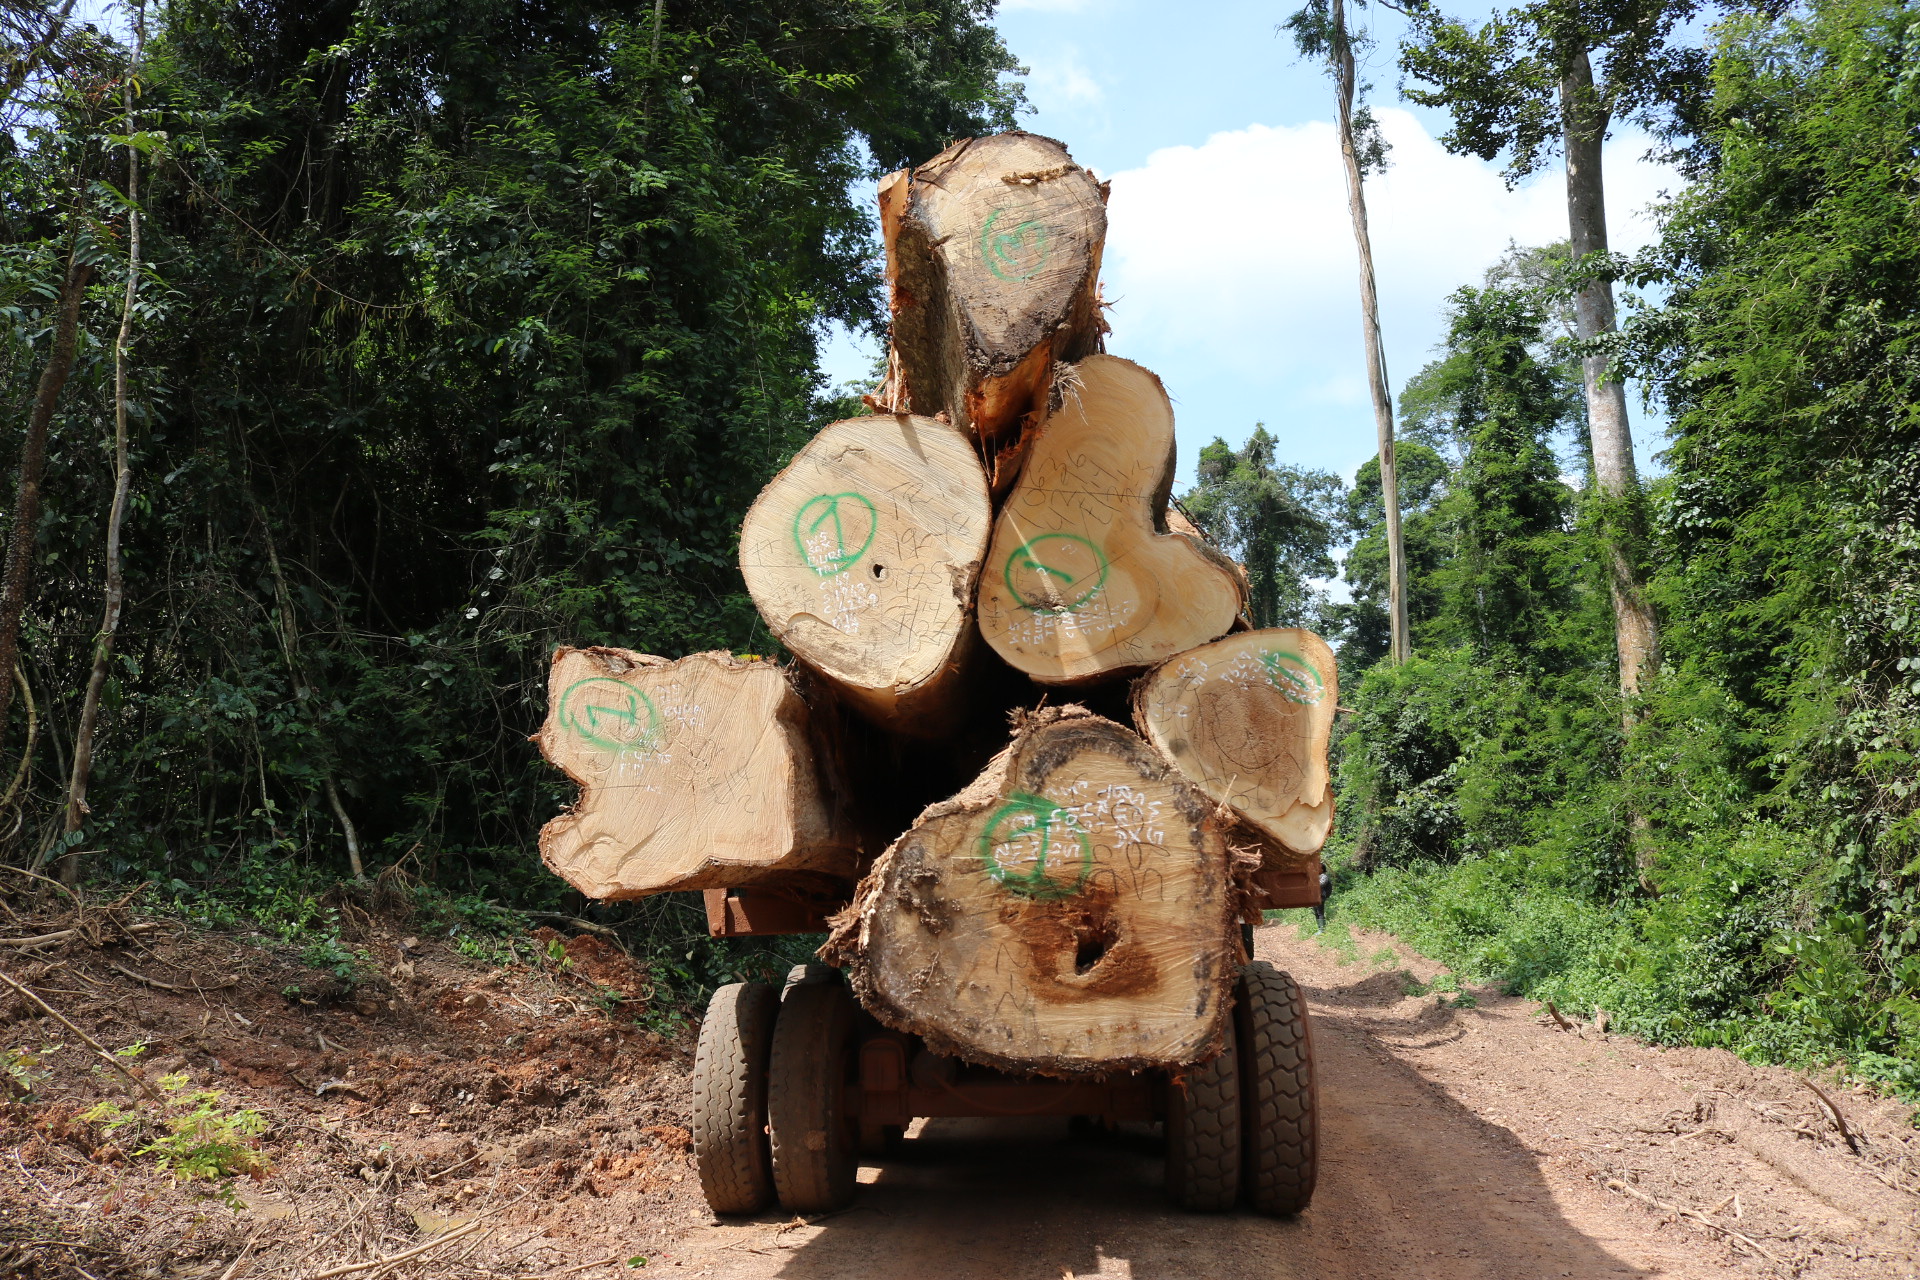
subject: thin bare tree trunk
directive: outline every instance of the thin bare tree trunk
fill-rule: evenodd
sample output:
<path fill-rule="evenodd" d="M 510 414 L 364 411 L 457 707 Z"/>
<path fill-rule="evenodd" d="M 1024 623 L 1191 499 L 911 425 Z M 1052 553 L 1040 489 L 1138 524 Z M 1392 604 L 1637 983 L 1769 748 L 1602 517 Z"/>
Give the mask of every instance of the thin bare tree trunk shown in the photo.
<path fill-rule="evenodd" d="M 67 272 L 57 303 L 52 344 L 47 363 L 38 384 L 27 427 L 15 497 L 13 527 L 0 586 L 0 671 L 11 670 L 17 661 L 19 627 L 29 583 L 40 508 L 47 439 L 51 419 L 74 362 L 78 313 L 92 269 L 78 259 L 77 248 L 70 250 Z M 0 681 L 0 726 L 4 726 L 12 696 L 12 682 Z"/>
<path fill-rule="evenodd" d="M 1582 360 L 1595 486 L 1603 504 L 1602 536 L 1607 557 L 1616 626 L 1620 690 L 1630 700 L 1660 664 L 1659 626 L 1641 577 L 1636 555 L 1643 518 L 1624 384 L 1611 375 L 1606 355 L 1592 354 Z M 1608 113 L 1595 91 L 1590 61 L 1584 50 L 1571 60 L 1561 84 L 1571 254 L 1575 261 L 1608 251 L 1601 158 Z M 1615 331 L 1617 326 L 1610 280 L 1598 277 L 1582 285 L 1575 298 L 1577 334 L 1584 342 Z"/>
<path fill-rule="evenodd" d="M 1369 387 L 1376 423 L 1389 564 L 1390 657 L 1395 666 L 1405 662 L 1411 655 L 1405 576 L 1405 563 L 1395 452 L 1393 406 L 1380 327 L 1375 276 L 1361 168 L 1353 130 L 1352 111 L 1356 93 L 1356 69 L 1345 21 L 1344 0 L 1332 0 L 1332 26 L 1331 53 L 1336 71 L 1338 129 L 1347 182 L 1349 208 L 1359 260 L 1363 329 Z"/>
<path fill-rule="evenodd" d="M 127 373 L 128 359 L 141 262 L 141 222 L 139 210 L 139 150 L 130 142 L 127 148 L 128 256 L 122 315 L 115 347 L 115 483 L 107 527 L 103 620 L 93 648 L 92 664 L 76 733 L 64 826 L 69 837 L 81 828 L 89 811 L 86 796 L 90 780 L 100 703 L 117 635 L 125 594 L 122 535 L 130 488 Z M 124 94 L 126 125 L 130 134 L 134 131 L 134 74 L 138 68 L 144 34 L 144 16 L 142 12 Z M 72 886 L 78 879 L 80 854 L 70 839 L 59 860 L 60 880 Z"/>

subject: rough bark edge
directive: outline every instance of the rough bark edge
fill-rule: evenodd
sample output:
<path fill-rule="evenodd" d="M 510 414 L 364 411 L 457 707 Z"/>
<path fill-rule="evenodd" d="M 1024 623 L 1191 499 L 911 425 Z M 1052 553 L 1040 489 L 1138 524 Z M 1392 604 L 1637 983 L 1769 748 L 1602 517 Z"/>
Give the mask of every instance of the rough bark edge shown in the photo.
<path fill-rule="evenodd" d="M 1099 1079 L 1121 1072 L 1164 1069 L 1208 1061 L 1222 1051 L 1240 964 L 1227 962 L 1241 952 L 1241 940 L 1230 926 L 1222 931 L 1214 990 L 1208 992 L 1214 1022 L 1200 1046 L 1186 1062 L 1172 1063 L 1159 1059 L 1132 1057 L 1085 1063 L 1013 1059 L 960 1042 L 936 1029 L 923 1027 L 876 988 L 863 964 L 872 917 L 886 900 L 886 879 L 906 840 L 926 822 L 989 808 L 1003 793 L 1030 738 L 1041 730 L 1060 723 L 1093 722 L 1120 729 L 1139 748 L 1129 753 L 1129 762 L 1156 781 L 1167 781 L 1186 801 L 1181 810 L 1200 834 L 1226 840 L 1226 811 L 1169 764 L 1159 752 L 1126 727 L 1075 704 L 1013 712 L 1013 739 L 964 790 L 923 810 L 906 833 L 891 843 L 862 878 L 849 904 L 829 919 L 829 935 L 816 954 L 828 963 L 847 971 L 850 987 L 863 1008 L 886 1027 L 921 1038 L 932 1052 L 1020 1075 L 1082 1080 Z M 1251 876 L 1259 867 L 1228 843 L 1225 923 L 1243 920 L 1254 893 Z"/>

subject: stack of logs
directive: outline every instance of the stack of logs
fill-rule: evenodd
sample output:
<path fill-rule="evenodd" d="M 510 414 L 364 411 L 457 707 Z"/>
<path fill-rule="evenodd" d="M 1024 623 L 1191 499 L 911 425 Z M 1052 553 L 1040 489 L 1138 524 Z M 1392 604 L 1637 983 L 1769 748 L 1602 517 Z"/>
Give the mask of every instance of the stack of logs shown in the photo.
<path fill-rule="evenodd" d="M 1244 573 L 1170 506 L 1176 439 L 1167 392 L 1148 369 L 1105 353 L 1098 283 L 1108 190 L 1050 139 L 1018 132 L 962 143 L 879 187 L 892 313 L 889 371 L 866 416 L 829 425 L 764 489 L 741 529 L 741 566 L 753 600 L 793 666 L 709 652 L 674 661 L 606 648 L 559 650 L 539 746 L 581 786 L 580 802 L 542 832 L 546 864 L 587 896 L 622 900 L 670 890 L 745 888 L 842 906 L 822 955 L 847 969 L 862 1004 L 878 1019 L 964 1061 L 1059 1076 L 1193 1064 L 1218 1051 L 1242 953 L 1239 922 L 1256 917 L 1273 885 L 1312 866 L 1333 822 L 1325 751 L 1336 699 L 1334 658 L 1321 638 L 1300 630 L 1251 630 Z"/>

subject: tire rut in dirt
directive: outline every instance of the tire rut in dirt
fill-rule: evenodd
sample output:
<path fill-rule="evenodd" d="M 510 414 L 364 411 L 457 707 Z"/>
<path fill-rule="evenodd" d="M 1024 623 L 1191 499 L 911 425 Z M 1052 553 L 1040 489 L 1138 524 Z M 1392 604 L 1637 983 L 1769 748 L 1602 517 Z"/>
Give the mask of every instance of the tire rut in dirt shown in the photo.
<path fill-rule="evenodd" d="M 1170 1082 L 1166 1126 L 1166 1181 L 1169 1196 L 1183 1208 L 1203 1212 L 1220 1212 L 1232 1208 L 1238 1199 L 1242 1158 L 1240 1075 L 1235 1029 L 1229 1022 L 1224 1050 L 1210 1061 L 1186 1069 L 1184 1082 Z"/>
<path fill-rule="evenodd" d="M 1311 1203 L 1317 1179 L 1318 1129 L 1311 1031 L 1303 992 L 1290 975 L 1263 961 L 1251 963 L 1243 973 L 1234 1007 L 1239 1032 L 1246 1133 L 1243 1179 L 1249 1204 L 1258 1212 L 1275 1216 L 1297 1215 Z"/>
<path fill-rule="evenodd" d="M 846 1206 L 854 1193 L 857 1169 L 856 1136 L 847 1111 L 847 1071 L 854 1021 L 854 1004 L 844 985 L 823 982 L 794 985 L 786 990 L 774 1032 L 768 1084 L 768 1110 L 774 1183 L 781 1205 L 791 1213 L 823 1212 Z"/>
<path fill-rule="evenodd" d="M 693 1076 L 693 1145 L 699 1179 L 708 1205 L 718 1214 L 752 1214 L 770 1206 L 774 1192 L 767 1132 L 767 1074 L 779 1002 L 773 987 L 763 981 L 722 985 L 711 999 L 699 1033 Z"/>

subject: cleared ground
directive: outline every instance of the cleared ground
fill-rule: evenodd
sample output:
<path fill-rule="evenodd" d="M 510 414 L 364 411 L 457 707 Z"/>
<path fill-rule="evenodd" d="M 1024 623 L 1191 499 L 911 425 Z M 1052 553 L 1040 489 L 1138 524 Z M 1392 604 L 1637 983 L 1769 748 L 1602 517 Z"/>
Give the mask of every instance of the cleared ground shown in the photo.
<path fill-rule="evenodd" d="M 1326 1154 L 1314 1207 L 1295 1221 L 1175 1213 L 1163 1201 L 1158 1136 L 1148 1129 L 1075 1136 L 1058 1120 L 940 1121 L 922 1126 L 898 1157 L 864 1168 L 857 1206 L 826 1218 L 716 1223 L 700 1202 L 686 1150 L 688 1033 L 633 1027 L 646 979 L 605 942 L 580 938 L 529 963 L 484 964 L 369 916 L 348 913 L 385 977 L 347 992 L 318 989 L 293 952 L 252 939 L 143 930 L 95 913 L 87 936 L 38 955 L 0 961 L 110 1048 L 145 1039 L 147 1075 L 176 1070 L 267 1117 L 271 1176 L 241 1183 L 235 1208 L 178 1185 L 77 1114 L 93 1099 L 125 1095 L 90 1068 L 74 1037 L 15 998 L 0 1003 L 0 1045 L 66 1043 L 32 1100 L 0 1103 L 0 1276 L 41 1277 L 299 1277 L 432 1245 L 423 1255 L 352 1275 L 447 1278 L 650 1275 L 897 1280 L 1408 1278 L 1769 1275 L 1884 1280 L 1915 1275 L 1920 1146 L 1905 1107 L 1861 1092 L 1827 1089 L 1853 1140 L 1794 1072 L 1750 1068 L 1724 1052 L 1656 1049 L 1588 1027 L 1562 1029 L 1529 1002 L 1477 990 L 1466 1001 L 1427 990 L 1437 967 L 1382 937 L 1360 937 L 1342 954 L 1281 925 L 1259 930 L 1258 953 L 1301 978 L 1315 1014 Z"/>

